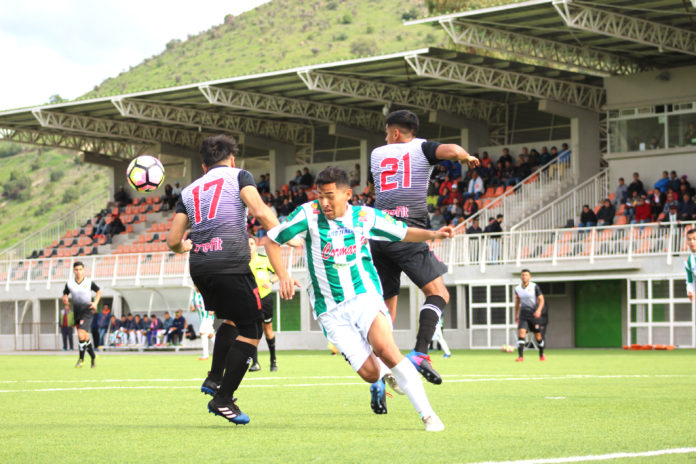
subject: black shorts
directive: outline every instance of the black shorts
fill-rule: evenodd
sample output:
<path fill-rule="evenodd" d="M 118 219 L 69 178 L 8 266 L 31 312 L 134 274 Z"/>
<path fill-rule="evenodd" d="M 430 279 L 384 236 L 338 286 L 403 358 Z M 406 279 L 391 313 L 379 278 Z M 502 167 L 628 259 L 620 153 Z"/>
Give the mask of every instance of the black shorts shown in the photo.
<path fill-rule="evenodd" d="M 426 243 L 389 242 L 370 240 L 370 246 L 375 264 L 383 289 L 384 299 L 398 295 L 400 287 L 400 276 L 403 271 L 419 289 L 447 272 L 447 267 L 430 249 Z"/>
<path fill-rule="evenodd" d="M 256 283 L 253 275 L 250 271 L 248 274 L 215 274 L 200 276 L 192 276 L 192 280 L 201 293 L 206 308 L 211 308 L 215 313 L 217 319 L 229 320 L 238 325 L 252 323 L 258 321 L 262 318 L 261 303 Z"/>
<path fill-rule="evenodd" d="M 75 327 L 83 330 L 90 331 L 92 322 L 93 321 L 94 313 L 91 309 L 84 309 L 80 310 L 76 309 L 74 311 L 74 319 Z"/>
<path fill-rule="evenodd" d="M 269 324 L 273 321 L 274 298 L 274 294 L 270 293 L 265 297 L 261 299 L 262 308 L 263 316 L 263 321 L 265 324 Z"/>
<path fill-rule="evenodd" d="M 518 329 L 523 329 L 531 332 L 544 334 L 546 327 L 546 321 L 542 318 L 536 318 L 532 315 L 520 313 L 519 318 Z"/>

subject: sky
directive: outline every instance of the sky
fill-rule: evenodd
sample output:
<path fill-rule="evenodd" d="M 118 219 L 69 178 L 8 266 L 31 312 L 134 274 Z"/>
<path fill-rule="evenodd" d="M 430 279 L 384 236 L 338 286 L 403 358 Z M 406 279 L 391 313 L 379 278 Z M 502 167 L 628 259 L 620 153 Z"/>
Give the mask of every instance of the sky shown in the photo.
<path fill-rule="evenodd" d="M 29 0 L 17 1 L 1 0 L 0 5 L 0 49 L 3 55 L 0 71 L 0 111 L 47 103 L 52 95 L 57 94 L 66 99 L 73 99 L 89 91 L 108 77 L 113 77 L 148 58 L 164 51 L 167 42 L 175 38 L 185 40 L 188 34 L 194 35 L 222 22 L 227 14 L 238 15 L 270 0 L 198 0 L 194 1 L 164 0 Z"/>

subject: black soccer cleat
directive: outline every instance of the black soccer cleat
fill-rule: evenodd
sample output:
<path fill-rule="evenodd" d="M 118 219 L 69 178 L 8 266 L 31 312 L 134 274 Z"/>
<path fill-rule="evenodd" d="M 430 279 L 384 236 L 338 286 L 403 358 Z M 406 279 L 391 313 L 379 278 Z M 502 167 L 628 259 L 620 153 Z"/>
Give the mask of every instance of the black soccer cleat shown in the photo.
<path fill-rule="evenodd" d="M 220 388 L 221 384 L 214 380 L 208 375 L 201 386 L 201 392 L 207 395 L 214 396 Z"/>
<path fill-rule="evenodd" d="M 258 362 L 254 362 L 249 368 L 248 370 L 249 372 L 253 372 L 260 371 L 261 369 L 261 367 Z"/>
<path fill-rule="evenodd" d="M 421 375 L 429 382 L 438 385 L 442 383 L 442 379 L 440 375 L 432 366 L 430 360 L 430 356 L 426 354 L 414 351 L 407 354 L 406 356 L 416 368 Z"/>
<path fill-rule="evenodd" d="M 385 384 L 381 379 L 370 385 L 371 401 L 371 405 L 372 409 L 375 414 L 387 414 Z"/>
<path fill-rule="evenodd" d="M 249 416 L 242 412 L 236 404 L 236 398 L 232 398 L 231 401 L 220 401 L 215 396 L 208 404 L 208 409 L 210 413 L 223 417 L 229 421 L 238 425 L 247 425 L 250 421 Z"/>
<path fill-rule="evenodd" d="M 270 371 L 272 372 L 276 372 L 278 369 L 277 363 L 275 359 L 271 361 L 270 367 Z"/>
<path fill-rule="evenodd" d="M 96 357 L 91 359 L 91 363 L 90 367 L 93 368 L 97 367 L 96 366 L 95 362 L 96 358 Z"/>

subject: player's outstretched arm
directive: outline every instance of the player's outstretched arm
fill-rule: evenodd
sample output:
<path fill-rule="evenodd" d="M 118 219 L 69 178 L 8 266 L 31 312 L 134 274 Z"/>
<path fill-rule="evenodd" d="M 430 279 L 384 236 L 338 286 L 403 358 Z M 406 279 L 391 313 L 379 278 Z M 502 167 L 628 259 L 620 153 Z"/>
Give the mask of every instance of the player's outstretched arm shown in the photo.
<path fill-rule="evenodd" d="M 248 208 L 252 216 L 256 218 L 267 231 L 279 224 L 277 217 L 273 213 L 271 209 L 264 203 L 256 187 L 251 185 L 248 185 L 241 189 L 240 196 L 242 200 Z"/>
<path fill-rule="evenodd" d="M 185 239 L 186 231 L 189 225 L 188 215 L 181 213 L 176 213 L 167 236 L 167 244 L 171 251 L 178 253 L 184 253 L 190 251 L 192 248 L 192 241 L 189 239 Z"/>
<path fill-rule="evenodd" d="M 298 281 L 290 277 L 288 272 L 282 260 L 280 250 L 280 245 L 274 241 L 270 239 L 266 241 L 265 248 L 268 258 L 271 264 L 276 271 L 279 283 L 279 293 L 282 298 L 288 300 L 293 298 L 295 291 L 295 287 L 299 288 L 300 284 Z"/>
<path fill-rule="evenodd" d="M 464 162 L 471 168 L 476 168 L 479 164 L 479 160 L 470 154 L 462 147 L 456 144 L 442 144 L 437 147 L 435 154 L 436 158 L 443 160 L 450 160 Z"/>
<path fill-rule="evenodd" d="M 407 242 L 422 242 L 432 240 L 450 238 L 454 238 L 454 228 L 451 226 L 445 226 L 436 231 L 412 227 L 408 227 L 406 235 L 402 241 Z"/>

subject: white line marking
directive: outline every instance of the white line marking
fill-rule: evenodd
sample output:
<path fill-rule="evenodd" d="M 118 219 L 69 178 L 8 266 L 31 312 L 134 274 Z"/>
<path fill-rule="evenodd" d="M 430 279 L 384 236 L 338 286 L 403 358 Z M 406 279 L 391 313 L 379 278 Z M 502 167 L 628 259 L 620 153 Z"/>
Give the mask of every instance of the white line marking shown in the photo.
<path fill-rule="evenodd" d="M 609 454 L 566 457 L 554 458 L 548 458 L 524 460 L 510 461 L 487 461 L 474 464 L 548 464 L 593 461 L 599 461 L 626 458 L 649 457 L 663 455 L 696 453 L 696 448 L 676 448 L 672 449 L 667 449 L 633 453 L 621 452 Z"/>
<path fill-rule="evenodd" d="M 566 397 L 560 396 L 558 397 L 545 397 L 545 399 L 556 400 L 561 400 L 566 399 Z"/>

